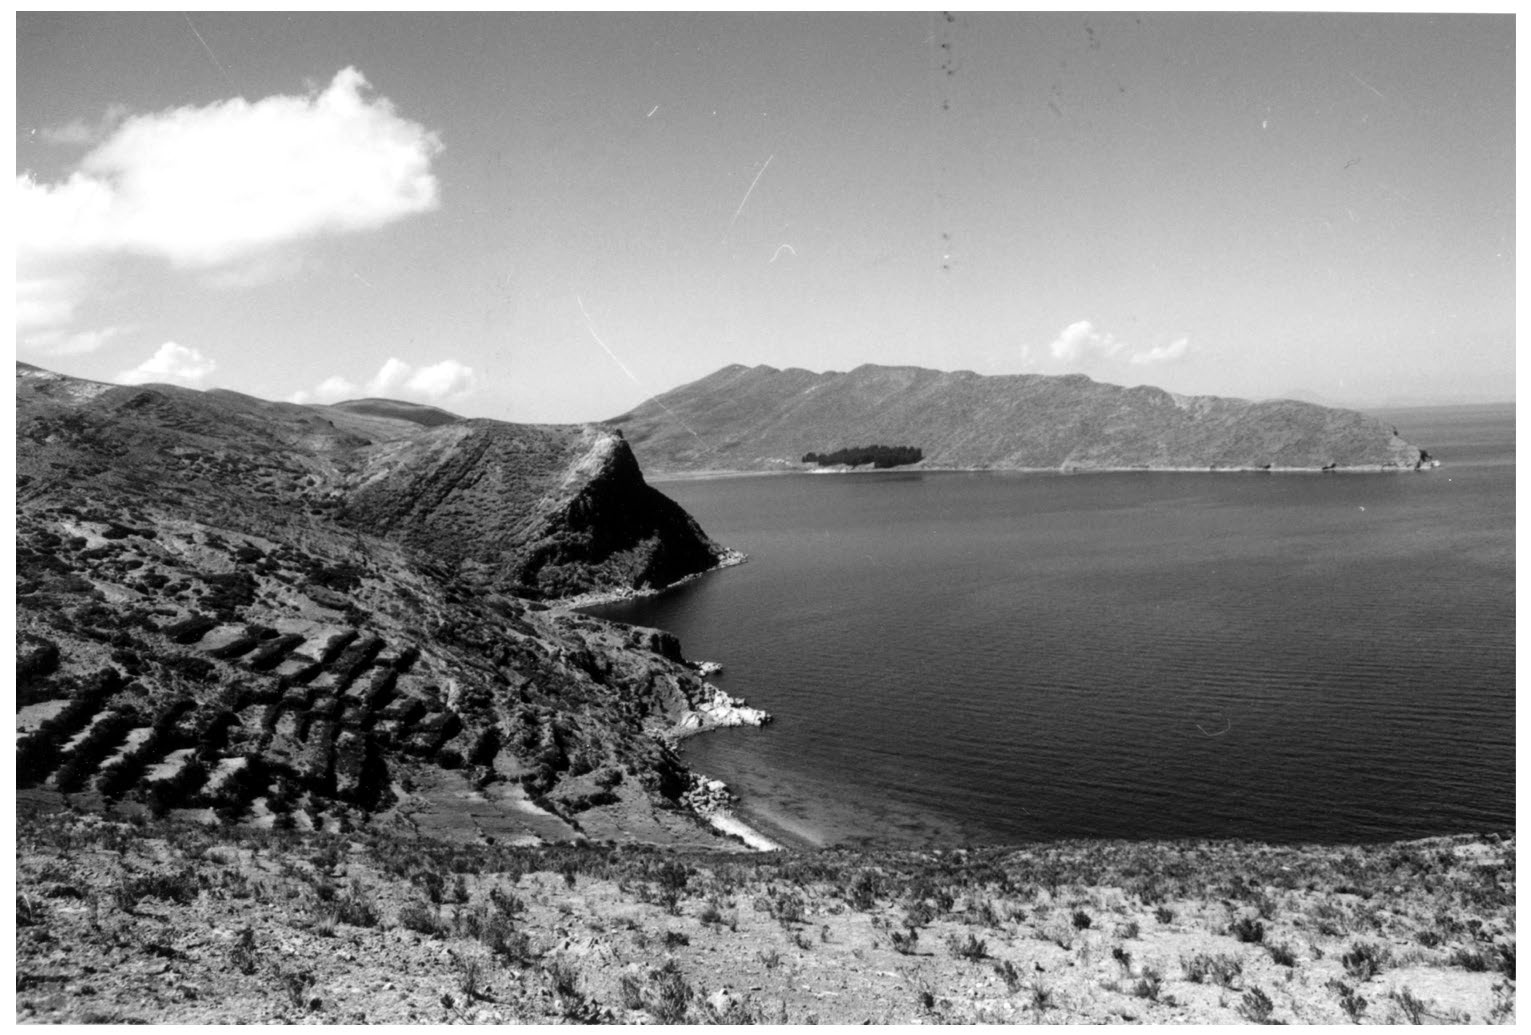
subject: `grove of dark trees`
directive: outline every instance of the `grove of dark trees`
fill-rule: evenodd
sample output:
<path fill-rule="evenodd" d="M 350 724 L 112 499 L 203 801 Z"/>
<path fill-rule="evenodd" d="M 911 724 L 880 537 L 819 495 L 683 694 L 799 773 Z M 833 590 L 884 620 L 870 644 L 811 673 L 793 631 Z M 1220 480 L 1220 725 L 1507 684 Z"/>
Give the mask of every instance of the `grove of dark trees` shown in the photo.
<path fill-rule="evenodd" d="M 846 448 L 827 453 L 809 452 L 803 456 L 802 462 L 821 466 L 848 465 L 854 467 L 870 463 L 876 468 L 888 468 L 915 463 L 923 459 L 922 450 L 917 447 L 900 446 L 870 445 Z"/>

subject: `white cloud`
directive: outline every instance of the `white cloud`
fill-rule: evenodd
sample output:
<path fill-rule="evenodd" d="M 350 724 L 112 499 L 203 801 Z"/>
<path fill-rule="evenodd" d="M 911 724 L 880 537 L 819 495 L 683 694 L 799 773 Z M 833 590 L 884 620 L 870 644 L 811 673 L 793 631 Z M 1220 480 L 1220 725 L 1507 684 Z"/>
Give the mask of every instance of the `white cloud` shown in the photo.
<path fill-rule="evenodd" d="M 1166 345 L 1156 346 L 1145 351 L 1139 351 L 1130 356 L 1129 361 L 1137 365 L 1143 365 L 1175 362 L 1185 357 L 1189 351 L 1189 338 L 1183 335 Z"/>
<path fill-rule="evenodd" d="M 374 376 L 361 386 L 341 376 L 331 376 L 312 389 L 298 391 L 289 396 L 289 401 L 301 404 L 325 404 L 364 396 L 401 398 L 434 403 L 468 393 L 476 387 L 476 378 L 471 368 L 454 359 L 447 359 L 419 369 L 395 357 L 389 357 Z"/>
<path fill-rule="evenodd" d="M 451 358 L 413 372 L 407 383 L 408 390 L 432 400 L 438 400 L 465 393 L 475 385 L 473 370 Z"/>
<path fill-rule="evenodd" d="M 36 274 L 26 277 L 17 276 L 15 321 L 19 332 L 46 331 L 61 333 L 58 329 L 73 319 L 84 290 L 82 278 L 78 276 Z"/>
<path fill-rule="evenodd" d="M 173 342 L 164 342 L 154 354 L 138 366 L 118 374 L 116 380 L 124 384 L 140 384 L 150 382 L 182 383 L 196 388 L 216 367 L 216 362 L 193 347 L 183 346 Z"/>
<path fill-rule="evenodd" d="M 1150 365 L 1176 362 L 1186 357 L 1190 350 L 1189 337 L 1182 336 L 1166 344 L 1143 350 L 1131 350 L 1126 343 L 1115 338 L 1112 334 L 1098 329 L 1089 320 L 1080 320 L 1065 327 L 1050 345 L 1049 350 L 1054 359 L 1070 363 L 1083 364 L 1097 359 L 1122 360 L 1134 365 Z"/>
<path fill-rule="evenodd" d="M 367 384 L 367 394 L 373 396 L 385 396 L 399 391 L 406 383 L 411 369 L 410 365 L 396 358 L 390 357 Z"/>
<path fill-rule="evenodd" d="M 124 329 L 119 327 L 107 327 L 71 333 L 57 328 L 51 328 L 40 333 L 28 336 L 22 344 L 31 351 L 51 356 L 80 355 L 97 351 L 111 339 L 120 335 Z"/>
<path fill-rule="evenodd" d="M 301 96 L 277 95 L 249 103 L 240 97 L 199 108 L 186 107 L 126 118 L 60 183 L 42 183 L 25 173 L 18 177 L 18 248 L 21 255 L 128 253 L 163 258 L 180 267 L 211 267 L 238 260 L 281 244 L 325 233 L 372 229 L 437 206 L 438 184 L 429 166 L 442 147 L 434 133 L 397 115 L 387 98 L 366 96 L 367 80 L 355 68 L 346 68 L 321 92 Z"/>
<path fill-rule="evenodd" d="M 333 376 L 324 380 L 312 390 L 300 390 L 289 396 L 289 401 L 300 404 L 318 403 L 327 404 L 357 397 L 360 393 L 356 385 L 341 376 Z"/>
<path fill-rule="evenodd" d="M 48 143 L 64 146 L 88 146 L 106 138 L 115 127 L 130 113 L 130 109 L 120 104 L 111 104 L 97 123 L 89 123 L 82 119 L 75 119 L 62 125 L 42 128 L 38 133 Z"/>
<path fill-rule="evenodd" d="M 97 124 L 79 120 L 38 131 L 46 141 L 62 145 L 91 147 L 63 179 L 44 183 L 29 173 L 18 175 L 14 209 L 16 252 L 16 323 L 19 345 L 36 351 L 83 350 L 100 331 L 70 331 L 84 304 L 99 293 L 113 257 L 142 255 L 197 270 L 202 283 L 223 288 L 244 287 L 291 275 L 303 266 L 299 245 L 315 236 L 373 229 L 438 206 L 438 185 L 430 165 L 442 146 L 435 133 L 398 115 L 389 99 L 373 95 L 360 71 L 349 67 L 338 72 L 327 87 L 295 95 L 274 95 L 250 103 L 242 98 L 133 116 L 120 106 L 109 107 Z"/>
<path fill-rule="evenodd" d="M 1089 320 L 1082 320 L 1071 324 L 1063 329 L 1049 347 L 1052 356 L 1056 359 L 1073 362 L 1083 361 L 1092 356 L 1111 357 L 1118 353 L 1124 346 L 1108 333 L 1097 330 Z"/>

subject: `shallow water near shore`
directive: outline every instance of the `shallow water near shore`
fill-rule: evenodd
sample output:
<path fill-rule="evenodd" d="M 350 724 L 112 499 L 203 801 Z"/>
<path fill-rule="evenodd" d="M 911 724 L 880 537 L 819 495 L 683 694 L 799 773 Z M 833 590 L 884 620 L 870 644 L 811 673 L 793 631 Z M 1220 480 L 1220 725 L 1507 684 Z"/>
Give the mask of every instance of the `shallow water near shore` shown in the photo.
<path fill-rule="evenodd" d="M 693 737 L 684 747 L 688 762 L 744 796 L 739 815 L 775 838 L 802 844 L 1004 842 L 1065 837 L 1239 837 L 1275 841 L 1361 841 L 1514 828 L 1514 407 L 1473 407 L 1384 413 L 1445 465 L 1433 471 L 1402 475 L 1124 473 L 1075 475 L 892 472 L 851 477 L 774 476 L 660 483 L 716 540 L 750 554 L 750 561 L 656 597 L 591 609 L 594 614 L 675 631 L 689 657 L 724 663 L 718 685 L 777 716 L 773 726 Z"/>

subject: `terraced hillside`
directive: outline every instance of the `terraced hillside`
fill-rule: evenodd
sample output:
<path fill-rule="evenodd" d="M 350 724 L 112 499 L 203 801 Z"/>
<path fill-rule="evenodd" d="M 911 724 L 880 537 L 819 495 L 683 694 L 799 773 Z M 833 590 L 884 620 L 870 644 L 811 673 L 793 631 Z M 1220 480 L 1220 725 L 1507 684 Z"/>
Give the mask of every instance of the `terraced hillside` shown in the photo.
<path fill-rule="evenodd" d="M 645 485 L 621 440 L 595 431 L 458 422 L 431 427 L 372 413 L 349 425 L 344 414 L 161 386 L 122 388 L 85 382 L 18 367 L 18 783 L 22 788 L 270 825 L 339 829 L 380 816 L 452 839 L 518 841 L 597 837 L 711 843 L 713 838 L 684 800 L 695 784 L 672 750 L 676 731 L 757 719 L 704 681 L 667 634 L 610 626 L 536 601 L 551 592 L 631 589 L 706 568 L 721 556 L 684 512 Z M 433 462 L 459 464 L 444 482 Z M 462 467 L 463 443 L 482 467 Z"/>

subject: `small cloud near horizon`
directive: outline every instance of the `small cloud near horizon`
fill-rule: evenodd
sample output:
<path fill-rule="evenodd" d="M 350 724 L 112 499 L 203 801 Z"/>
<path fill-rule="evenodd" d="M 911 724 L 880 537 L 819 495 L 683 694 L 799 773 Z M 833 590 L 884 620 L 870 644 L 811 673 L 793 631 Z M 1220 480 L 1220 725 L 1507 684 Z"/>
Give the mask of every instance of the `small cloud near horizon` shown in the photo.
<path fill-rule="evenodd" d="M 1189 337 L 1181 336 L 1168 344 L 1135 353 L 1129 357 L 1129 362 L 1136 365 L 1144 365 L 1176 362 L 1184 358 L 1190 350 Z"/>
<path fill-rule="evenodd" d="M 154 354 L 136 367 L 120 372 L 115 379 L 118 383 L 133 385 L 147 383 L 175 383 L 200 389 L 202 382 L 216 369 L 217 363 L 198 349 L 167 341 L 160 346 Z"/>
<path fill-rule="evenodd" d="M 1150 365 L 1176 362 L 1186 357 L 1190 350 L 1189 337 L 1183 335 L 1166 344 L 1140 350 L 1133 349 L 1110 333 L 1099 329 L 1090 320 L 1079 320 L 1063 328 L 1047 349 L 1053 359 L 1067 363 L 1086 364 L 1095 360 L 1123 360 L 1132 365 Z M 1024 362 L 1030 357 L 1030 349 L 1026 347 L 1021 354 Z"/>
<path fill-rule="evenodd" d="M 288 397 L 288 401 L 300 404 L 324 404 L 364 397 L 404 398 L 433 404 L 465 395 L 473 391 L 477 384 L 472 368 L 454 359 L 446 359 L 431 365 L 417 368 L 395 357 L 389 357 L 375 375 L 362 386 L 340 375 L 328 377 L 310 390 L 299 390 Z"/>
<path fill-rule="evenodd" d="M 55 328 L 30 337 L 26 343 L 29 351 L 53 357 L 88 354 L 97 351 L 112 339 L 123 333 L 123 327 L 110 326 L 102 328 L 71 333 Z"/>
<path fill-rule="evenodd" d="M 1108 359 L 1125 347 L 1110 334 L 1097 330 L 1090 320 L 1079 320 L 1065 327 L 1049 346 L 1050 353 L 1056 359 L 1071 362 L 1076 362 L 1095 356 Z"/>

